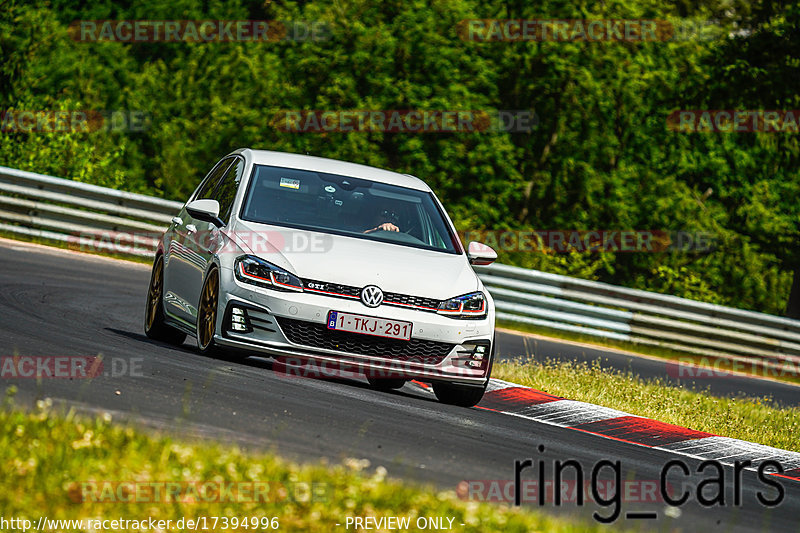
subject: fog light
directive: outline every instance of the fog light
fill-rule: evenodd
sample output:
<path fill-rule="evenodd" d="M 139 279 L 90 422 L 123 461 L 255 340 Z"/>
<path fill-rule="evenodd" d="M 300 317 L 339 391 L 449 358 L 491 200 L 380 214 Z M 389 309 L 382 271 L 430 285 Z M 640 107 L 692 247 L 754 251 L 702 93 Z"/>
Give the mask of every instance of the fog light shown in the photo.
<path fill-rule="evenodd" d="M 463 356 L 459 360 L 468 368 L 485 370 L 488 366 L 490 357 L 490 342 L 486 341 L 474 341 L 474 343 L 468 343 L 464 345 L 464 350 L 459 353 Z"/>
<path fill-rule="evenodd" d="M 248 333 L 253 331 L 248 315 L 245 309 L 238 307 L 232 307 L 230 310 L 230 318 L 229 331 Z"/>

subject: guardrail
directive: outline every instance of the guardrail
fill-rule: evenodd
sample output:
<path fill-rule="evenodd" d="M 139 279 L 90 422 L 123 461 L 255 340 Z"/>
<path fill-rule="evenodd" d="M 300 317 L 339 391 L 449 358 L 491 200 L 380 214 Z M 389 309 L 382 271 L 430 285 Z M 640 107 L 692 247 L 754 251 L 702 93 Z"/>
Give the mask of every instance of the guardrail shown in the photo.
<path fill-rule="evenodd" d="M 753 365 L 769 369 L 775 373 L 788 371 L 793 376 L 800 367 L 800 321 L 761 313 L 701 302 L 683 298 L 499 264 L 474 268 L 496 301 L 498 319 L 586 335 L 664 348 L 696 355 L 725 359 L 749 368 Z"/>
<path fill-rule="evenodd" d="M 153 253 L 159 236 L 171 219 L 182 207 L 182 203 L 107 188 L 0 166 L 0 231 L 66 243 L 80 247 L 82 243 L 90 239 L 94 250 L 115 252 L 124 255 L 148 256 Z"/>
<path fill-rule="evenodd" d="M 714 357 L 749 366 L 753 364 L 779 373 L 791 365 L 793 376 L 800 363 L 800 321 L 655 293 L 500 264 L 474 268 L 496 301 L 498 319 L 595 337 L 660 347 L 696 355 Z M 152 255 L 158 237 L 181 207 L 180 203 L 0 166 L 0 231 L 72 244 L 79 249 L 84 239 L 91 239 L 92 249 L 141 256 Z"/>

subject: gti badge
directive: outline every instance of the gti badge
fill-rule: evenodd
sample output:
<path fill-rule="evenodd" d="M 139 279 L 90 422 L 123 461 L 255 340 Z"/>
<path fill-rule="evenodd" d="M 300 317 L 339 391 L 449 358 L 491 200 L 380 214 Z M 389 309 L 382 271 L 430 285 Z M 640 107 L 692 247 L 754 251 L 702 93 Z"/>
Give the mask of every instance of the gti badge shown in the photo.
<path fill-rule="evenodd" d="M 378 287 L 374 285 L 369 285 L 362 289 L 360 297 L 362 302 L 368 307 L 374 308 L 379 306 L 383 302 L 384 296 L 382 290 Z"/>

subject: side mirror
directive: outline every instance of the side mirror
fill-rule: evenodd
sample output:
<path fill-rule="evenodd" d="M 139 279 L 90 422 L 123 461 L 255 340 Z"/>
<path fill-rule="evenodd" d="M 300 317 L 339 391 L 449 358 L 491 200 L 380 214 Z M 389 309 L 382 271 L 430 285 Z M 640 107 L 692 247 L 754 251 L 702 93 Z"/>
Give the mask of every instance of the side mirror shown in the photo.
<path fill-rule="evenodd" d="M 219 217 L 219 205 L 218 201 L 211 199 L 201 199 L 199 200 L 195 200 L 186 205 L 186 212 L 192 217 L 199 220 L 211 223 L 220 228 L 226 224 Z"/>
<path fill-rule="evenodd" d="M 494 262 L 497 258 L 497 254 L 491 247 L 479 242 L 473 241 L 468 244 L 467 254 L 470 264 L 475 265 L 488 265 Z"/>

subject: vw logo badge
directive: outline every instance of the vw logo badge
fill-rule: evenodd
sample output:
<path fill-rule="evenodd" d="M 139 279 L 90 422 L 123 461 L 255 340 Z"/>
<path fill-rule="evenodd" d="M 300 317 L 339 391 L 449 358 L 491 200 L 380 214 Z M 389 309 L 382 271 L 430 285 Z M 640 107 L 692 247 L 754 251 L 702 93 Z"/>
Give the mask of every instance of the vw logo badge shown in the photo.
<path fill-rule="evenodd" d="M 374 285 L 370 285 L 363 288 L 361 292 L 360 299 L 367 307 L 374 308 L 379 306 L 383 302 L 384 296 L 382 290 L 378 287 Z"/>

